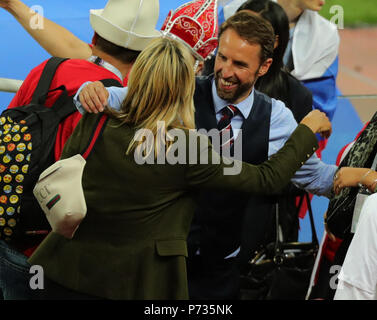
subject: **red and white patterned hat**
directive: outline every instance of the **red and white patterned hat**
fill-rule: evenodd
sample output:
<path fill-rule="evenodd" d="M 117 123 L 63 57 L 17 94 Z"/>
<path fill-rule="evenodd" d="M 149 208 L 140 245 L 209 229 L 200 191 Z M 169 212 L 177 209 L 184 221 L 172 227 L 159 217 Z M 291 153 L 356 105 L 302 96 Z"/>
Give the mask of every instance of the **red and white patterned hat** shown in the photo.
<path fill-rule="evenodd" d="M 162 33 L 173 38 L 177 38 L 189 47 L 196 58 L 202 61 L 210 57 L 218 45 L 218 41 L 217 37 L 218 33 L 218 15 L 217 0 L 193 0 L 179 7 L 175 10 L 170 11 L 161 29 Z"/>

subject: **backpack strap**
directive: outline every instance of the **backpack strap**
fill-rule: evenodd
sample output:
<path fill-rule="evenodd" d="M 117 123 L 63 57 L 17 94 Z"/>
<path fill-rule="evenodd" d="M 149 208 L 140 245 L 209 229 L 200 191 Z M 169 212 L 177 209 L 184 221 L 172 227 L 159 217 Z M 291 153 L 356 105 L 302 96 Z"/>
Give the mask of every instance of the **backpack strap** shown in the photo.
<path fill-rule="evenodd" d="M 57 69 L 60 64 L 69 59 L 67 58 L 53 57 L 51 57 L 47 62 L 43 70 L 40 78 L 32 97 L 32 103 L 35 103 L 44 104 L 53 78 Z"/>
<path fill-rule="evenodd" d="M 123 84 L 119 82 L 119 81 L 112 78 L 108 79 L 106 79 L 100 80 L 98 81 L 102 82 L 105 87 L 109 87 L 114 86 L 119 87 L 123 87 Z"/>
<path fill-rule="evenodd" d="M 98 138 L 102 133 L 105 127 L 105 123 L 107 122 L 108 118 L 109 117 L 105 114 L 101 114 L 101 115 L 97 120 L 96 125 L 95 125 L 92 133 L 87 146 L 81 154 L 84 159 L 88 159 L 87 158 L 92 150 Z"/>
<path fill-rule="evenodd" d="M 51 108 L 54 110 L 60 119 L 64 119 L 67 116 L 76 111 L 77 111 L 77 109 L 73 102 L 68 104 L 64 103 L 69 96 L 64 85 L 61 86 L 51 91 L 59 90 L 63 90 L 62 94 L 60 95 L 58 99 Z M 121 83 L 117 80 L 111 78 L 107 79 L 98 80 L 103 83 L 105 87 L 115 86 L 118 87 L 123 87 L 122 83 Z"/>

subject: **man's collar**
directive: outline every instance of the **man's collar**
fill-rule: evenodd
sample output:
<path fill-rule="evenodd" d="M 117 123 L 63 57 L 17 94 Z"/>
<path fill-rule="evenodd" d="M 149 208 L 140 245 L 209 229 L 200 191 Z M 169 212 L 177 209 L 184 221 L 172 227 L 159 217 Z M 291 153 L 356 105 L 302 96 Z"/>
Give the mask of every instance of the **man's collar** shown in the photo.
<path fill-rule="evenodd" d="M 229 102 L 220 98 L 217 94 L 216 85 L 215 86 L 215 81 L 213 78 L 212 83 L 212 93 L 215 110 L 215 114 L 216 113 L 220 112 L 223 108 L 231 104 L 232 105 L 236 106 L 240 111 L 245 119 L 247 119 L 251 111 L 254 100 L 254 86 L 252 90 L 252 91 L 248 97 L 242 101 L 236 104 L 232 103 Z"/>
<path fill-rule="evenodd" d="M 105 68 L 106 69 L 118 76 L 121 81 L 123 81 L 123 77 L 121 72 L 116 67 L 102 59 L 102 58 L 93 55 L 87 60 L 98 65 Z"/>

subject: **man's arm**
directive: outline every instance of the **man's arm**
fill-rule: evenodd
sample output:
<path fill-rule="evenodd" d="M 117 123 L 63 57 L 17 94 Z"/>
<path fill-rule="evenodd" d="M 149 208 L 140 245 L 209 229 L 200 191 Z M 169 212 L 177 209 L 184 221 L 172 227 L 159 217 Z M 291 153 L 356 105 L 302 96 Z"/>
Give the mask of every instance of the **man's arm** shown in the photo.
<path fill-rule="evenodd" d="M 90 57 L 92 53 L 90 46 L 86 43 L 82 41 L 66 29 L 50 20 L 39 15 L 19 0 L 0 0 L 0 6 L 9 12 L 23 27 L 47 52 L 53 56 L 82 59 L 86 59 Z M 43 19 L 43 29 L 33 28 L 32 21 L 36 21 L 36 19 Z"/>
<path fill-rule="evenodd" d="M 118 87 L 105 87 L 102 82 L 98 81 L 93 82 L 85 82 L 79 89 L 74 97 L 74 102 L 79 112 L 82 114 L 86 112 L 93 113 L 103 112 L 105 105 L 119 111 L 123 101 L 126 96 L 128 91 L 127 87 L 122 88 Z"/>
<path fill-rule="evenodd" d="M 323 195 L 329 197 L 331 194 L 331 190 L 333 183 L 333 178 L 338 166 L 325 164 L 315 154 L 305 162 L 305 163 L 295 174 L 291 181 L 298 187 L 316 195 Z M 293 131 L 297 128 L 297 123 L 294 118 L 292 113 L 289 109 L 285 107 L 284 103 L 278 100 L 272 99 L 273 104 L 272 109 L 270 129 L 269 151 L 269 157 L 280 149 Z"/>

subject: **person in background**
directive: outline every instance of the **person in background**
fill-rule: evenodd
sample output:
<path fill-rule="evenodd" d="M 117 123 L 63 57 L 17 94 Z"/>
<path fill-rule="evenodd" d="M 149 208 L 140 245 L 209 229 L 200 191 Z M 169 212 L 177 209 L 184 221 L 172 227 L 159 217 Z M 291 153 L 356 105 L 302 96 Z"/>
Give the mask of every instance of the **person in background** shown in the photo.
<path fill-rule="evenodd" d="M 240 193 L 269 194 L 274 193 L 287 183 L 297 169 L 313 153 L 318 145 L 314 132 L 330 133 L 331 125 L 325 114 L 316 110 L 305 117 L 280 152 L 266 162 L 258 166 L 242 163 L 239 174 L 226 175 L 224 169 L 228 167 L 216 152 L 212 153 L 212 145 L 194 130 L 195 126 L 193 97 L 195 88 L 194 65 L 190 52 L 181 42 L 164 37 L 153 41 L 138 57 L 130 73 L 128 92 L 119 112 L 108 110 L 109 119 L 86 162 L 82 182 L 88 213 L 71 240 L 55 232 L 51 232 L 30 258 L 29 263 L 43 266 L 45 278 L 45 290 L 40 290 L 41 299 L 89 299 L 93 298 L 122 299 L 188 299 L 188 291 L 185 258 L 187 254 L 186 240 L 195 206 L 192 192 L 198 189 L 232 190 Z M 62 158 L 70 157 L 80 152 L 87 143 L 92 131 L 101 115 L 86 113 L 65 146 Z M 180 162 L 173 164 L 169 160 L 161 163 L 157 159 L 175 157 L 178 151 Z M 147 131 L 151 133 L 148 146 L 142 138 Z M 162 121 L 167 132 L 161 135 L 158 126 Z M 152 158 L 153 162 L 137 162 L 141 158 Z M 143 153 L 151 147 L 155 150 L 149 154 Z M 194 139 L 198 144 L 188 143 Z"/>
<path fill-rule="evenodd" d="M 338 275 L 334 273 L 334 267 L 342 266 L 347 252 L 354 235 L 351 223 L 351 221 L 348 221 L 350 228 L 336 236 L 327 221 L 330 216 L 337 210 L 339 212 L 347 212 L 350 220 L 354 214 L 355 200 L 359 192 L 365 193 L 363 189 L 369 189 L 369 192 L 375 192 L 375 187 L 374 180 L 376 179 L 375 172 L 377 161 L 377 113 L 370 119 L 356 137 L 354 141 L 342 148 L 338 156 L 337 162 L 341 168 L 335 176 L 337 182 L 342 189 L 342 192 L 338 192 L 331 200 L 327 211 L 325 215 L 325 232 L 312 276 L 312 281 L 307 294 L 307 299 L 323 299 L 332 300 L 335 293 L 334 287 L 330 286 L 330 280 Z M 343 166 L 355 168 L 344 170 Z M 348 186 L 353 188 L 343 188 Z M 343 214 L 342 219 L 346 219 Z"/>
<path fill-rule="evenodd" d="M 335 190 L 338 191 L 345 187 L 355 187 L 360 183 L 366 187 L 371 194 L 362 206 L 355 233 L 347 251 L 343 265 L 339 274 L 337 288 L 335 293 L 334 300 L 377 300 L 377 217 L 376 213 L 377 203 L 377 171 L 366 168 L 341 168 L 337 174 L 334 183 Z"/>
<path fill-rule="evenodd" d="M 361 183 L 373 194 L 368 197 L 362 207 L 357 225 L 355 234 L 348 249 L 342 268 L 338 276 L 338 283 L 334 298 L 334 300 L 377 300 L 377 223 L 377 217 L 376 213 L 377 203 L 377 171 L 366 168 L 342 168 L 337 174 L 337 178 L 334 183 L 335 190 L 339 190 L 346 187 L 354 187 Z"/>
<path fill-rule="evenodd" d="M 376 212 L 377 204 L 377 199 L 376 188 L 372 189 L 375 194 L 370 195 L 362 207 L 359 220 L 355 234 L 347 251 L 345 259 L 338 277 L 338 282 L 334 300 L 377 300 L 377 216 Z M 377 173 L 373 172 L 376 179 L 377 179 Z"/>

